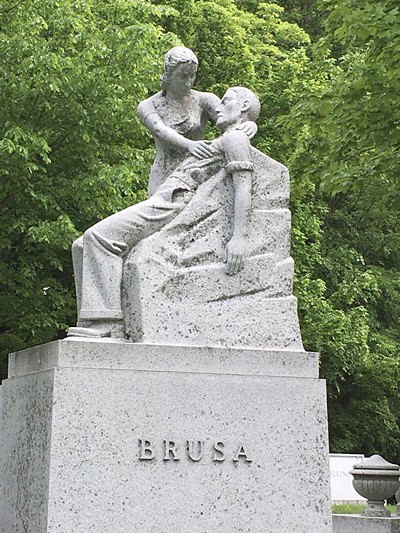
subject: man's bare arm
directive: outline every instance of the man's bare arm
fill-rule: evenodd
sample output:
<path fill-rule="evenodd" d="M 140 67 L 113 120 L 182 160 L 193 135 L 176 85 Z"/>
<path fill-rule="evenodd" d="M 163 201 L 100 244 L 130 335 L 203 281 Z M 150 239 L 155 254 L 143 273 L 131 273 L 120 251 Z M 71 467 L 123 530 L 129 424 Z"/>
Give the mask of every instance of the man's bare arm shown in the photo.
<path fill-rule="evenodd" d="M 242 269 L 244 264 L 244 258 L 246 254 L 246 243 L 248 220 L 251 206 L 252 173 L 253 167 L 250 154 L 250 143 L 248 137 L 243 131 L 236 130 L 225 134 L 223 141 L 225 156 L 228 162 L 226 169 L 232 176 L 234 189 L 234 212 L 232 236 L 227 245 L 225 255 L 226 269 L 226 273 L 230 275 L 234 275 Z"/>
<path fill-rule="evenodd" d="M 230 275 L 234 275 L 242 269 L 244 265 L 244 258 L 246 254 L 247 243 L 246 243 L 248 219 L 251 206 L 251 189 L 252 179 L 251 172 L 247 171 L 233 172 L 233 179 L 235 195 L 234 198 L 234 209 L 233 232 L 232 236 L 226 247 L 225 255 L 226 269 L 226 273 Z"/>

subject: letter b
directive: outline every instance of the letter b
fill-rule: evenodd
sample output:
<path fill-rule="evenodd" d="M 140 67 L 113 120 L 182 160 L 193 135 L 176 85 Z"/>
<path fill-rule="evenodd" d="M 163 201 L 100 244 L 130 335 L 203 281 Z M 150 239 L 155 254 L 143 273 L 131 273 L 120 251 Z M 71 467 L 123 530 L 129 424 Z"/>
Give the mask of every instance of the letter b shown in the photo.
<path fill-rule="evenodd" d="M 151 460 L 155 458 L 154 450 L 151 445 L 151 441 L 139 439 L 139 447 L 140 451 L 139 460 Z"/>

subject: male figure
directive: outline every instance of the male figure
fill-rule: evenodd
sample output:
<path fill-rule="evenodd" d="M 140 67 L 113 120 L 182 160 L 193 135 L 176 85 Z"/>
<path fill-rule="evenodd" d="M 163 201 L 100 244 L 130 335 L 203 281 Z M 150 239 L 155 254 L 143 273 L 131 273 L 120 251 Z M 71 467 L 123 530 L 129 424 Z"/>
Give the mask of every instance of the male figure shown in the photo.
<path fill-rule="evenodd" d="M 160 186 L 152 197 L 111 216 L 93 226 L 72 245 L 78 309 L 78 326 L 69 329 L 69 336 L 124 337 L 123 311 L 121 305 L 121 287 L 124 259 L 128 253 L 138 242 L 159 230 L 171 221 L 190 201 L 199 185 L 223 167 L 232 176 L 235 192 L 233 229 L 232 236 L 226 247 L 226 274 L 235 275 L 243 266 L 246 244 L 245 240 L 248 215 L 251 205 L 251 187 L 253 166 L 250 155 L 250 142 L 248 136 L 237 127 L 245 121 L 255 121 L 258 117 L 260 106 L 259 100 L 250 90 L 236 86 L 227 91 L 217 109 L 216 125 L 224 134 L 210 144 L 214 156 L 200 161 L 192 155 Z"/>

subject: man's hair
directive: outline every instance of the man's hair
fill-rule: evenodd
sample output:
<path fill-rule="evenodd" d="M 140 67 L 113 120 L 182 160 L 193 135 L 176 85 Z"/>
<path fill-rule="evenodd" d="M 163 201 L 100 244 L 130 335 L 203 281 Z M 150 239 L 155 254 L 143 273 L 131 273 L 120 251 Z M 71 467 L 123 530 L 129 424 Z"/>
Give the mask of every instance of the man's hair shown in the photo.
<path fill-rule="evenodd" d="M 240 102 L 243 103 L 246 101 L 248 101 L 250 105 L 249 109 L 246 112 L 246 117 L 247 119 L 255 122 L 258 118 L 260 113 L 261 104 L 259 98 L 250 90 L 244 87 L 231 87 L 230 90 L 234 91 L 237 95 Z"/>
<path fill-rule="evenodd" d="M 165 56 L 164 63 L 164 71 L 161 77 L 162 86 L 173 71 L 178 65 L 187 63 L 191 63 L 198 66 L 198 61 L 197 57 L 192 50 L 183 46 L 176 46 L 168 51 Z"/>

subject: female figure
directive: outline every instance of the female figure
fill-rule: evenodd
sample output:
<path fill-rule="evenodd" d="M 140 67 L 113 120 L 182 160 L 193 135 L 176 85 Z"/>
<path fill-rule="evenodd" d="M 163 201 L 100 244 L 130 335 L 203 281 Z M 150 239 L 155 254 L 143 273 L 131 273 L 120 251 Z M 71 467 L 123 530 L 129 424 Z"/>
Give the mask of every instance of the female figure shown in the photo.
<path fill-rule="evenodd" d="M 200 92 L 192 89 L 198 68 L 198 61 L 196 55 L 188 48 L 179 46 L 169 50 L 165 57 L 163 75 L 161 79 L 161 91 L 139 104 L 138 113 L 143 124 L 147 127 L 154 137 L 156 149 L 156 157 L 150 173 L 148 189 L 149 195 L 153 195 L 156 190 L 184 159 L 189 153 L 201 159 L 213 156 L 213 150 L 208 142 L 203 140 L 206 126 L 208 120 L 215 122 L 216 118 L 216 109 L 220 103 L 220 99 L 212 93 Z M 254 122 L 248 122 L 241 127 L 250 138 L 256 134 L 257 128 Z"/>

